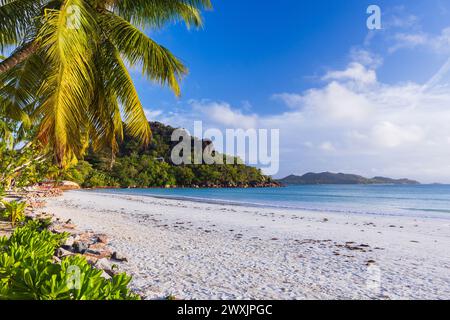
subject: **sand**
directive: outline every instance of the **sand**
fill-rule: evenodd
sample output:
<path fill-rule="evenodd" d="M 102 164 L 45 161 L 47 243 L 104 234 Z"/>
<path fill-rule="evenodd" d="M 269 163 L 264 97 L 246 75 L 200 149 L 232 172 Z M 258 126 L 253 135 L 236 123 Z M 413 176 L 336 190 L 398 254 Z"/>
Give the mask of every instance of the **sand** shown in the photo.
<path fill-rule="evenodd" d="M 94 191 L 69 191 L 59 198 L 50 199 L 44 211 L 50 212 L 63 219 L 70 219 L 82 230 L 89 230 L 108 234 L 111 248 L 127 256 L 129 261 L 120 265 L 120 269 L 133 275 L 132 288 L 147 299 L 162 299 L 170 295 L 183 299 L 450 299 L 450 219 L 445 219 L 313 212 L 213 204 L 140 196 L 102 194 Z"/>

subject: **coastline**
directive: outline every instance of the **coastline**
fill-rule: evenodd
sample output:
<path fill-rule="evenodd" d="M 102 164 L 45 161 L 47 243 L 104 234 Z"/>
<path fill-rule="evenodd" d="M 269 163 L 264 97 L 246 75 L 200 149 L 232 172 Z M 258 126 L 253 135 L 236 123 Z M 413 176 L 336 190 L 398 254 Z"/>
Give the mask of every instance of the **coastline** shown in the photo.
<path fill-rule="evenodd" d="M 106 186 L 100 186 L 85 188 L 80 188 L 83 190 L 95 190 L 102 189 L 106 190 L 113 189 L 120 189 L 124 190 L 143 189 L 150 190 L 154 189 L 158 190 L 171 189 L 250 189 L 273 188 L 282 188 L 290 185 L 284 185 L 280 183 L 276 182 L 268 182 L 270 183 L 248 184 L 226 185 L 215 184 L 207 185 L 193 185 L 189 186 L 171 185 L 159 187 L 138 186 L 128 187 Z"/>
<path fill-rule="evenodd" d="M 112 248 L 127 255 L 129 262 L 120 265 L 121 269 L 133 275 L 132 288 L 148 299 L 160 299 L 170 295 L 183 299 L 423 299 L 450 299 L 450 258 L 444 254 L 450 245 L 449 220 L 404 217 L 340 214 L 198 202 L 181 199 L 170 199 L 157 197 L 109 194 L 83 190 L 66 192 L 62 198 L 49 199 L 44 211 L 50 212 L 63 219 L 71 219 L 79 228 L 107 234 Z"/>
<path fill-rule="evenodd" d="M 380 216 L 407 217 L 413 219 L 417 218 L 428 219 L 435 219 L 450 220 L 450 210 L 438 209 L 414 208 L 403 208 L 404 210 L 400 212 L 396 212 L 387 208 L 380 210 L 353 210 L 348 207 L 339 209 L 334 205 L 325 208 L 317 207 L 308 207 L 300 205 L 285 205 L 266 202 L 259 202 L 248 200 L 241 201 L 222 198 L 218 198 L 176 194 L 175 195 L 168 193 L 163 194 L 153 193 L 145 193 L 149 190 L 168 190 L 165 188 L 93 188 L 91 189 L 78 189 L 81 191 L 102 195 L 114 195 L 147 197 L 161 199 L 187 201 L 191 202 L 218 205 L 226 205 L 242 207 L 261 208 L 280 210 L 314 212 L 334 214 L 347 214 L 363 216 L 371 215 Z M 247 190 L 250 188 L 220 188 L 226 191 L 229 190 Z M 402 185 L 380 184 L 376 184 L 380 187 L 387 186 L 395 186 L 402 187 Z M 191 190 L 196 191 L 196 188 L 171 188 L 169 189 Z M 255 189 L 273 189 L 271 186 L 264 188 L 252 188 Z M 141 190 L 146 191 L 143 193 L 137 193 L 136 190 Z M 337 185 L 319 185 L 334 187 Z M 426 184 L 420 184 L 421 187 L 426 187 Z M 280 188 L 288 188 L 291 186 L 284 186 Z M 208 188 L 199 188 L 201 189 L 208 190 Z"/>

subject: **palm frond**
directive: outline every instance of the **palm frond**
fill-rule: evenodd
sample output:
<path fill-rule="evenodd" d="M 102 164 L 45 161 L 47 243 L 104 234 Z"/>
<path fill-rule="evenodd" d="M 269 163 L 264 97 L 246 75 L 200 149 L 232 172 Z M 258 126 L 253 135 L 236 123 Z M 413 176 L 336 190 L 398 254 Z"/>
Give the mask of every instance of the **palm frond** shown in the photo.
<path fill-rule="evenodd" d="M 112 11 L 132 23 L 144 27 L 158 28 L 169 22 L 176 22 L 180 20 L 185 22 L 188 27 L 192 25 L 198 27 L 202 26 L 201 9 L 207 9 L 211 8 L 211 4 L 210 0 L 124 0 L 115 2 L 112 7 Z"/>
<path fill-rule="evenodd" d="M 113 155 L 118 151 L 118 141 L 123 141 L 123 128 L 121 114 L 117 98 L 112 87 L 112 84 L 107 81 L 109 71 L 104 68 L 105 64 L 101 54 L 109 54 L 105 51 L 107 48 L 101 46 L 94 58 L 97 69 L 95 96 L 89 111 L 90 125 L 90 136 L 93 148 L 96 151 L 106 147 L 110 148 Z"/>
<path fill-rule="evenodd" d="M 43 117 L 38 136 L 39 140 L 45 143 L 49 142 L 54 148 L 56 161 L 61 164 L 66 163 L 73 156 L 80 156 L 86 147 L 87 131 L 83 125 L 87 120 L 86 111 L 91 100 L 93 89 L 94 77 L 90 57 L 91 41 L 97 32 L 95 20 L 89 6 L 82 0 L 66 0 L 61 10 L 47 10 L 45 17 L 46 21 L 39 34 L 38 39 L 42 46 L 46 48 L 45 55 L 46 61 L 53 71 L 43 83 L 40 92 L 43 98 L 39 111 Z M 71 21 L 72 15 L 71 8 L 78 10 L 75 21 Z"/>
<path fill-rule="evenodd" d="M 149 142 L 151 135 L 151 131 L 145 112 L 131 78 L 126 67 L 121 59 L 119 52 L 111 43 L 106 42 L 104 45 L 106 50 L 104 55 L 102 56 L 105 75 L 106 85 L 117 98 L 122 108 L 123 120 L 129 132 L 132 136 L 137 138 L 145 144 Z M 117 127 L 119 120 L 119 113 L 115 112 L 115 116 L 114 120 Z"/>
<path fill-rule="evenodd" d="M 107 13 L 100 14 L 100 26 L 107 34 L 108 38 L 114 45 L 120 53 L 132 67 L 138 65 L 142 65 L 142 73 L 152 80 L 164 85 L 169 85 L 177 96 L 180 94 L 179 80 L 187 73 L 187 69 L 169 50 L 153 41 L 137 28 L 122 18 L 113 14 Z"/>
<path fill-rule="evenodd" d="M 44 4 L 49 1 L 37 0 L 0 0 L 0 23 L 1 27 L 0 32 L 0 50 L 3 50 L 6 46 L 19 44 L 23 39 L 28 31 L 38 22 L 37 17 L 39 18 L 40 10 Z"/>
<path fill-rule="evenodd" d="M 55 161 L 62 167 L 74 158 L 82 156 L 90 142 L 95 148 L 109 146 L 113 154 L 118 151 L 118 141 L 123 138 L 123 123 L 132 135 L 145 143 L 149 142 L 151 131 L 138 95 L 126 66 L 140 67 L 147 78 L 160 84 L 169 86 L 177 95 L 181 94 L 179 82 L 187 72 L 186 67 L 171 52 L 148 37 L 140 28 L 158 28 L 167 23 L 182 21 L 188 26 L 202 26 L 201 10 L 211 8 L 211 0 L 0 0 L 0 54 L 14 50 L 8 57 L 0 57 L 0 110 L 3 132 L 15 120 L 23 133 L 29 121 L 27 115 L 37 124 L 36 137 L 55 157 Z"/>
<path fill-rule="evenodd" d="M 35 107 L 37 92 L 43 79 L 43 74 L 44 66 L 40 56 L 36 54 L 28 59 L 6 72 L 0 74 L 0 104 L 2 104 L 4 109 L 4 115 L 16 121 L 22 122 L 26 129 L 30 124 L 30 120 L 29 116 L 33 111 Z"/>

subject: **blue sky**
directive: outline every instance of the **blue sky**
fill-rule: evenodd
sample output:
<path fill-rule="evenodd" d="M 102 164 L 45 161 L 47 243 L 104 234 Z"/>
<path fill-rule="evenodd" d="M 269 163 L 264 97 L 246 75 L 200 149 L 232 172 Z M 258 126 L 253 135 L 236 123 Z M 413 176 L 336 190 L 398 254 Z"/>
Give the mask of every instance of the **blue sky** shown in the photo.
<path fill-rule="evenodd" d="M 281 0 L 276 2 L 249 0 L 213 1 L 214 10 L 204 13 L 205 25 L 203 30 L 188 30 L 181 24 L 168 26 L 164 29 L 146 31 L 150 36 L 168 48 L 184 61 L 190 71 L 182 85 L 182 96 L 177 99 L 166 89 L 149 83 L 133 72 L 134 78 L 142 101 L 151 119 L 189 128 L 194 120 L 203 120 L 208 126 L 223 128 L 233 126 L 278 128 L 281 132 L 281 163 L 279 176 L 310 171 L 345 171 L 371 176 L 375 175 L 406 176 L 429 182 L 450 182 L 450 152 L 450 133 L 442 128 L 450 117 L 447 109 L 447 68 L 443 67 L 450 55 L 450 2 L 443 0 L 366 1 L 362 0 L 319 0 L 313 1 Z M 369 31 L 366 26 L 366 9 L 371 4 L 379 5 L 382 11 L 382 30 Z"/>

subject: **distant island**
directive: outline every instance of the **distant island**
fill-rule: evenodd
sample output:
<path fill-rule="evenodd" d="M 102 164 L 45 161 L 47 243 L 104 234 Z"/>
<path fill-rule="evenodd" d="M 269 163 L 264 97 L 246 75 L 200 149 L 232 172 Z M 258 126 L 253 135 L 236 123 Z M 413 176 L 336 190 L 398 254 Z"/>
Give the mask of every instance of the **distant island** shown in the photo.
<path fill-rule="evenodd" d="M 362 176 L 352 174 L 338 173 L 324 172 L 322 173 L 308 173 L 301 176 L 291 175 L 277 181 L 282 184 L 287 185 L 308 185 L 331 184 L 384 184 L 407 185 L 415 185 L 420 184 L 420 182 L 408 179 L 395 179 L 383 177 L 366 178 Z"/>

